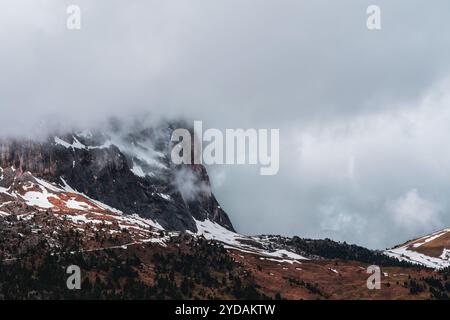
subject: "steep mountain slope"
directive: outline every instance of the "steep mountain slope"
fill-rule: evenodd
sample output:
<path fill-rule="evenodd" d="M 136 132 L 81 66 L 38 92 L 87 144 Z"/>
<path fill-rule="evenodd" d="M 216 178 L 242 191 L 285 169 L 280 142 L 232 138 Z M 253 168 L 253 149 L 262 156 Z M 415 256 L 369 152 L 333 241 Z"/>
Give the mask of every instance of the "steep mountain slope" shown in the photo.
<path fill-rule="evenodd" d="M 14 168 L 21 173 L 30 172 L 36 177 L 59 184 L 63 181 L 75 189 L 90 197 L 122 211 L 126 214 L 137 214 L 142 217 L 152 219 L 166 229 L 179 231 L 188 230 L 196 232 L 195 219 L 202 221 L 208 219 L 230 230 L 234 230 L 228 216 L 220 207 L 211 191 L 208 175 L 204 167 L 199 165 L 191 166 L 173 166 L 169 159 L 170 130 L 166 128 L 137 130 L 131 133 L 99 133 L 95 134 L 89 133 L 69 134 L 51 137 L 42 142 L 27 140 L 18 140 L 4 139 L 0 141 L 0 168 Z"/>
<path fill-rule="evenodd" d="M 412 240 L 386 251 L 385 254 L 392 257 L 405 261 L 426 266 L 435 269 L 440 269 L 450 267 L 450 229 L 444 229 L 417 239 Z"/>

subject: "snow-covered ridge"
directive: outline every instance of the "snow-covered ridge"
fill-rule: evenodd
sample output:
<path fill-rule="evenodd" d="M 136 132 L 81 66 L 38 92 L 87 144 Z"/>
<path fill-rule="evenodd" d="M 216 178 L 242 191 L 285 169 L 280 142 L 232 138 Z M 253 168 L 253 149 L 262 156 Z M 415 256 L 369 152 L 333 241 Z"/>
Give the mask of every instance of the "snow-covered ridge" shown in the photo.
<path fill-rule="evenodd" d="M 280 249 L 270 250 L 265 243 L 261 241 L 258 237 L 251 237 L 238 234 L 231 231 L 209 220 L 200 221 L 195 220 L 198 229 L 197 234 L 199 236 L 203 236 L 207 239 L 222 242 L 225 246 L 225 248 L 232 249 L 247 253 L 260 255 L 270 260 L 275 259 L 275 261 L 292 263 L 297 262 L 300 260 L 308 260 L 308 259 L 294 252 L 284 249 Z"/>
<path fill-rule="evenodd" d="M 424 266 L 435 269 L 440 269 L 450 267 L 450 249 L 443 247 L 441 244 L 435 243 L 441 240 L 440 238 L 449 234 L 450 228 L 440 230 L 429 235 L 410 241 L 405 244 L 385 251 L 384 253 L 389 256 L 404 261 Z M 437 248 L 441 247 L 442 253 L 439 257 L 432 257 L 418 251 L 421 247 L 431 243 Z"/>
<path fill-rule="evenodd" d="M 399 259 L 400 261 L 404 261 L 424 266 L 435 269 L 442 269 L 450 266 L 450 262 L 447 255 L 447 260 L 440 258 L 431 257 L 421 253 L 409 250 L 407 247 L 401 247 L 399 248 L 391 249 L 384 252 L 388 256 Z"/>

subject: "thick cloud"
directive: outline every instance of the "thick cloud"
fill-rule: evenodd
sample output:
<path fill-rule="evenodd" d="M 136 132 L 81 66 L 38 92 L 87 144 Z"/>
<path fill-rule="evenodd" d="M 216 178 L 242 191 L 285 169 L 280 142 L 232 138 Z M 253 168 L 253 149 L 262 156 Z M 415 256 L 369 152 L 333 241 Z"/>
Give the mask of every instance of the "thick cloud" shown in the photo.
<path fill-rule="evenodd" d="M 450 7 L 449 1 L 352 1 L 248 0 L 189 1 L 53 0 L 8 0 L 0 2 L 0 134 L 18 134 L 35 135 L 54 127 L 93 126 L 111 116 L 121 118 L 149 112 L 156 117 L 183 117 L 205 121 L 205 127 L 232 128 L 280 128 L 282 142 L 280 175 L 262 178 L 255 167 L 228 166 L 212 168 L 214 188 L 223 205 L 229 212 L 239 231 L 250 233 L 279 233 L 318 237 L 330 237 L 376 247 L 389 246 L 434 229 L 450 225 L 448 198 L 450 165 L 447 127 L 449 112 L 446 80 L 450 75 L 448 14 Z M 382 31 L 369 31 L 366 27 L 366 9 L 369 4 L 379 4 L 382 15 Z M 81 31 L 66 30 L 66 9 L 69 4 L 79 4 L 82 14 Z"/>
<path fill-rule="evenodd" d="M 234 213 L 239 212 L 235 219 L 251 233 L 265 228 L 274 233 L 283 232 L 321 238 L 326 237 L 360 243 L 379 248 L 385 247 L 450 225 L 448 193 L 450 189 L 450 154 L 448 144 L 450 113 L 450 101 L 449 82 L 434 87 L 416 103 L 379 112 L 330 121 L 323 125 L 315 124 L 301 128 L 285 129 L 283 137 L 289 137 L 282 142 L 280 174 L 274 177 L 257 177 L 257 172 L 245 173 L 244 168 L 228 168 L 227 180 L 219 185 L 218 195 L 233 193 L 242 194 L 240 202 L 230 202 L 227 209 Z M 248 192 L 253 184 L 260 193 Z M 232 184 L 239 176 L 239 184 Z"/>

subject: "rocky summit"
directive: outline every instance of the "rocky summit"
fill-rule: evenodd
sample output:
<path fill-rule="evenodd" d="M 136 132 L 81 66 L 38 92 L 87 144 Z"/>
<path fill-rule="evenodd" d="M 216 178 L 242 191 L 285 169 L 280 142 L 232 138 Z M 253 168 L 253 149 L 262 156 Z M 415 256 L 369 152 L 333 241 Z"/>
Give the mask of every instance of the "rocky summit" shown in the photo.
<path fill-rule="evenodd" d="M 3 188 L 9 185 L 14 178 L 29 173 L 36 177 L 61 186 L 66 184 L 89 197 L 93 198 L 121 211 L 126 215 L 133 214 L 153 220 L 168 230 L 197 232 L 195 220 L 202 221 L 207 219 L 220 225 L 229 230 L 235 231 L 226 213 L 222 210 L 212 192 L 208 175 L 203 165 L 173 165 L 170 160 L 169 144 L 170 140 L 170 127 L 154 129 L 146 129 L 124 134 L 84 132 L 50 136 L 44 141 L 5 139 L 0 140 L 0 168 L 14 168 L 14 177 L 9 172 L 0 182 Z"/>

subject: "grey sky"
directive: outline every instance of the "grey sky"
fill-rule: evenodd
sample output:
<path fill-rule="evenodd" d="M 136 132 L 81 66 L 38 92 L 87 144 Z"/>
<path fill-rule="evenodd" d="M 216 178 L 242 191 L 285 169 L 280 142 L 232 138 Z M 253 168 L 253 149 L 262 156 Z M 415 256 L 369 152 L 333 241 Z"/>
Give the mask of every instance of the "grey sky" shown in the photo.
<path fill-rule="evenodd" d="M 447 194 L 450 190 L 449 106 L 450 44 L 448 40 L 450 1 L 438 0 L 432 2 L 404 0 L 391 1 L 253 0 L 178 1 L 50 0 L 0 0 L 0 115 L 8 121 L 1 121 L 0 134 L 35 134 L 54 126 L 92 126 L 108 117 L 150 112 L 156 116 L 180 116 L 204 121 L 206 126 L 222 128 L 280 128 L 282 144 L 280 174 L 273 177 L 260 177 L 256 167 L 211 167 L 215 192 L 238 230 L 245 233 L 278 233 L 314 237 L 328 237 L 378 248 L 384 248 L 438 228 L 450 226 L 450 207 Z M 380 5 L 382 13 L 382 31 L 368 31 L 366 27 L 366 9 L 369 4 Z M 82 12 L 82 30 L 66 31 L 66 7 L 70 4 L 80 5 Z"/>

